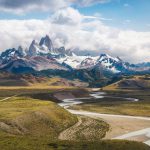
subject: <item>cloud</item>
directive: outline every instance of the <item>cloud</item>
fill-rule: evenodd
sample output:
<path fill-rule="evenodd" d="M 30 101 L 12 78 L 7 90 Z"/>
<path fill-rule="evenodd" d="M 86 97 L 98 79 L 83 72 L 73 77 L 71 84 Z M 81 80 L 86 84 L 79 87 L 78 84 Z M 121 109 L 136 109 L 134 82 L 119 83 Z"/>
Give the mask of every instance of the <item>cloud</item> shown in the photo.
<path fill-rule="evenodd" d="M 46 21 L 38 20 L 0 20 L 0 27 L 1 25 L 0 31 L 0 35 L 2 35 L 0 39 L 0 50 L 4 50 L 9 48 L 16 47 L 20 44 L 24 46 L 25 47 L 27 47 L 33 38 L 39 39 L 37 38 L 39 38 L 47 33 L 48 33 L 48 28 L 50 28 L 50 24 Z"/>
<path fill-rule="evenodd" d="M 141 62 L 150 60 L 150 43 L 149 45 L 150 37 L 150 32 L 140 32 L 127 30 L 123 30 L 110 27 L 104 24 L 101 20 L 91 16 L 85 16 L 74 9 L 69 7 L 59 11 L 52 15 L 53 17 L 49 19 L 45 20 L 0 20 L 0 27 L 1 25 L 0 32 L 0 50 L 2 51 L 8 48 L 17 47 L 21 44 L 24 48 L 29 46 L 29 45 L 33 39 L 40 40 L 41 37 L 49 34 L 56 47 L 64 46 L 69 49 L 73 49 L 79 53 L 88 53 L 100 55 L 98 54 L 103 53 L 107 53 L 113 56 L 118 56 L 126 61 L 133 62 Z M 77 18 L 75 18 L 75 14 L 79 14 Z M 61 16 L 62 19 L 57 19 Z M 88 20 L 87 18 L 92 18 Z"/>
<path fill-rule="evenodd" d="M 110 0 L 75 0 L 74 2 L 79 5 L 82 6 L 87 6 L 99 3 L 106 3 L 112 1 Z"/>
<path fill-rule="evenodd" d="M 109 0 L 0 0 L 0 11 L 9 12 L 17 14 L 24 13 L 32 11 L 50 11 L 52 12 L 58 10 L 58 9 L 71 6 L 71 5 L 82 6 L 82 7 L 87 6 L 98 3 L 103 3 L 111 1 Z"/>
<path fill-rule="evenodd" d="M 0 0 L 0 11 L 3 11 L 15 13 L 25 13 L 27 12 L 36 10 L 41 11 L 54 11 L 67 6 L 71 4 L 69 0 Z"/>
<path fill-rule="evenodd" d="M 95 13 L 93 17 L 96 17 L 94 18 L 99 19 L 103 21 L 112 21 L 114 19 L 108 18 L 101 17 L 103 16 L 99 13 Z"/>
<path fill-rule="evenodd" d="M 70 7 L 69 7 L 65 9 L 61 9 L 55 13 L 52 17 L 52 22 L 57 24 L 68 25 L 66 24 L 71 25 L 76 25 L 80 23 L 82 21 L 83 15 L 80 14 L 79 11 L 74 9 Z"/>

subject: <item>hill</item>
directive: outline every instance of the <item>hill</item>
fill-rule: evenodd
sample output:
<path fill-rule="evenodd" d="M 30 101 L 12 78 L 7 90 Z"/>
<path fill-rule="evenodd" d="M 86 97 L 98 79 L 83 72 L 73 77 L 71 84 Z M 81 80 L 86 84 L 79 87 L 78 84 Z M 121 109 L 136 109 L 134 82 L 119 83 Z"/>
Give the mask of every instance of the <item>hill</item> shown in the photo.
<path fill-rule="evenodd" d="M 6 101 L 0 102 L 0 145 L 1 149 L 17 149 L 17 145 L 13 144 L 17 142 L 21 147 L 22 144 L 22 148 L 28 149 L 31 145 L 27 146 L 30 141 L 32 141 L 35 145 L 34 140 L 38 140 L 39 143 L 40 139 L 42 140 L 40 144 L 45 142 L 50 141 L 56 140 L 59 133 L 60 132 L 76 123 L 77 122 L 77 118 L 73 115 L 68 112 L 54 103 L 49 101 L 42 101 L 25 97 L 12 97 L 11 99 Z M 24 148 L 24 144 L 26 145 Z"/>
<path fill-rule="evenodd" d="M 57 86 L 68 87 L 84 87 L 88 86 L 88 83 L 84 82 L 81 81 L 77 79 L 73 80 L 71 80 L 55 76 L 53 77 L 38 76 L 30 74 L 14 74 L 6 72 L 2 72 L 4 73 L 0 73 L 0 86 L 5 87 L 19 87 L 38 86 L 51 87 L 49 86 L 59 87 Z"/>
<path fill-rule="evenodd" d="M 22 135 L 29 136 L 33 135 L 37 137 L 41 137 L 46 136 L 50 138 L 56 138 L 58 133 L 68 127 L 76 123 L 77 119 L 76 117 L 72 115 L 68 112 L 54 103 L 49 101 L 42 101 L 25 97 L 13 97 L 9 100 L 1 102 L 0 103 L 0 115 L 1 113 L 0 120 L 0 130 L 1 136 L 10 134 L 11 135 L 21 136 Z"/>
<path fill-rule="evenodd" d="M 118 89 L 123 90 L 139 90 L 150 89 L 150 75 L 145 75 L 141 76 L 127 76 L 117 82 L 114 83 L 103 88 L 105 90 L 120 90 Z"/>

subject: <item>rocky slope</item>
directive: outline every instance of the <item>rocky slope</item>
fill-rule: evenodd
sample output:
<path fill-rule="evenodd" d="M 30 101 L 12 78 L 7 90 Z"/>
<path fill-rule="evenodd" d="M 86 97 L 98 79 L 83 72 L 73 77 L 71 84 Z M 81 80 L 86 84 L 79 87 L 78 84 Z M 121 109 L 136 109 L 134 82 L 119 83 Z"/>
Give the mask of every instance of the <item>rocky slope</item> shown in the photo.
<path fill-rule="evenodd" d="M 9 49 L 1 53 L 0 58 L 0 71 L 4 71 L 14 73 L 27 73 L 47 75 L 60 76 L 66 78 L 77 78 L 89 82 L 102 82 L 103 79 L 126 74 L 128 75 L 135 74 L 141 74 L 150 73 L 150 63 L 132 64 L 125 62 L 118 57 L 115 58 L 110 56 L 107 54 L 101 54 L 98 56 L 91 56 L 87 55 L 83 56 L 76 55 L 74 51 L 66 49 L 63 47 L 58 48 L 53 46 L 52 41 L 48 35 L 44 36 L 46 37 L 41 38 L 40 42 L 33 40 L 28 48 L 25 51 L 20 45 L 17 50 L 16 48 Z"/>

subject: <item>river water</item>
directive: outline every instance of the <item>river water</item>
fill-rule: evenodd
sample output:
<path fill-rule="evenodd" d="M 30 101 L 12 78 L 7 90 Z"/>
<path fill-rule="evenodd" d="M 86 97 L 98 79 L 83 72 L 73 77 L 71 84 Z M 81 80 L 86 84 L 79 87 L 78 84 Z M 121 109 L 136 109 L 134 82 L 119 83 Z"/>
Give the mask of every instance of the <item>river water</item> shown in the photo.
<path fill-rule="evenodd" d="M 65 99 L 61 101 L 63 102 L 59 103 L 60 106 L 65 108 L 66 109 L 71 106 L 80 104 L 85 103 L 87 102 L 83 100 L 87 100 L 98 99 L 98 100 L 103 99 L 106 97 L 109 98 L 113 98 L 125 100 L 130 101 L 136 102 L 140 100 L 135 98 L 132 98 L 128 97 L 130 98 L 124 97 L 110 96 L 105 92 L 92 92 L 90 95 L 90 97 L 79 98 Z"/>

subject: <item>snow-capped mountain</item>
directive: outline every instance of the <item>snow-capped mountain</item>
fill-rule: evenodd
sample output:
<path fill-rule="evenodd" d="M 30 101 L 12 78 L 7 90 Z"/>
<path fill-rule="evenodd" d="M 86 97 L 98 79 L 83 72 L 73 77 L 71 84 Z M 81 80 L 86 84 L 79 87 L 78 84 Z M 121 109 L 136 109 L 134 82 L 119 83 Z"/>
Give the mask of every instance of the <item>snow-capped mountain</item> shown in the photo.
<path fill-rule="evenodd" d="M 46 50 L 46 52 L 40 48 L 39 44 L 34 40 L 33 40 L 29 48 L 28 55 L 31 56 L 36 56 L 41 54 L 42 53 L 48 53 L 48 50 Z"/>
<path fill-rule="evenodd" d="M 47 34 L 45 37 L 42 37 L 39 43 L 34 40 L 32 42 L 29 47 L 29 49 L 27 53 L 29 54 L 27 55 L 31 57 L 34 56 L 43 56 L 48 55 L 54 58 L 61 58 L 67 56 L 71 56 L 72 54 L 70 50 L 66 50 L 64 47 L 56 48 L 53 47 L 53 44 L 51 40 Z"/>
<path fill-rule="evenodd" d="M 56 60 L 61 64 L 65 64 L 72 67 L 74 69 L 86 69 L 93 68 L 98 65 L 99 65 L 106 69 L 107 70 L 108 70 L 114 73 L 118 73 L 121 72 L 122 69 L 125 69 L 125 65 L 121 59 L 119 58 L 114 58 L 106 54 L 102 54 L 99 56 L 91 57 L 93 56 L 77 56 L 78 55 L 74 54 L 74 52 L 72 56 L 66 56 Z"/>
<path fill-rule="evenodd" d="M 77 56 L 77 55 L 73 53 L 71 56 L 66 55 L 63 57 L 57 59 L 57 60 L 59 63 L 67 65 L 74 69 L 79 69 L 80 67 L 81 62 L 87 58 L 86 56 Z"/>
<path fill-rule="evenodd" d="M 41 38 L 39 45 L 43 48 L 47 49 L 52 53 L 54 53 L 54 50 L 52 42 L 48 35 L 44 36 L 46 37 Z"/>
<path fill-rule="evenodd" d="M 29 48 L 29 50 L 28 55 L 31 56 L 36 56 L 44 54 L 43 55 L 50 53 L 56 53 L 54 51 L 52 42 L 50 38 L 48 38 L 50 37 L 46 35 L 46 36 L 41 39 L 39 43 L 37 43 L 34 39 L 32 42 Z"/>
<path fill-rule="evenodd" d="M 86 58 L 80 63 L 79 68 L 81 69 L 85 69 L 94 67 L 97 63 L 97 61 L 99 57 L 93 57 L 89 56 Z"/>
<path fill-rule="evenodd" d="M 24 57 L 26 55 L 21 46 L 19 46 L 18 49 L 13 48 L 11 49 L 5 50 L 7 51 L 3 52 L 2 53 L 0 56 L 1 64 L 4 64 L 11 60 L 15 59 L 19 59 Z"/>
<path fill-rule="evenodd" d="M 33 40 L 28 49 L 29 50 L 24 50 L 20 45 L 17 50 L 16 48 L 9 49 L 3 52 L 0 56 L 0 70 L 2 70 L 12 72 L 16 72 L 21 70 L 25 70 L 29 71 L 34 70 L 38 71 L 50 69 L 63 70 L 68 70 L 68 68 L 59 63 L 56 59 L 52 58 L 63 53 L 66 50 L 61 48 L 57 49 L 58 52 L 55 51 L 53 47 L 52 42 L 48 36 L 46 36 L 42 38 L 39 43 L 34 40 Z M 63 56 L 64 58 L 64 55 Z"/>
<path fill-rule="evenodd" d="M 107 72 L 111 72 L 113 74 L 142 71 L 150 71 L 150 68 L 149 63 L 146 63 L 135 65 L 130 64 L 123 61 L 118 57 L 115 58 L 110 56 L 107 54 L 102 54 L 98 56 L 82 56 L 76 55 L 73 51 L 69 50 L 67 50 L 63 47 L 58 48 L 53 46 L 52 40 L 50 39 L 48 35 L 47 35 L 41 39 L 39 43 L 34 40 L 31 43 L 28 49 L 24 50 L 20 45 L 17 50 L 16 48 L 9 49 L 3 52 L 0 56 L 0 70 L 2 70 L 12 72 L 17 72 L 17 71 L 21 72 L 22 70 L 31 71 L 38 71 L 51 69 L 54 70 L 77 70 L 75 71 L 84 70 L 88 70 L 88 71 L 92 70 L 97 70 L 97 68 L 99 68 L 98 70 L 102 70 Z"/>
<path fill-rule="evenodd" d="M 115 73 L 119 73 L 120 72 L 124 69 L 125 69 L 125 67 L 124 63 L 119 57 L 115 58 L 110 56 L 111 55 L 105 54 L 101 54 L 98 60 L 96 61 L 98 62 L 104 67 L 109 70 L 110 70 Z"/>

